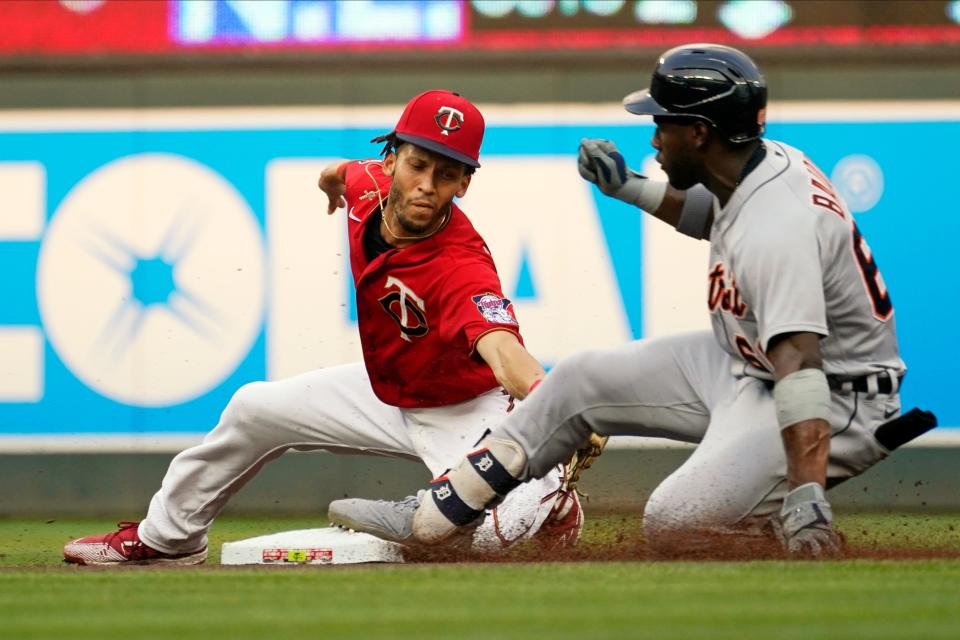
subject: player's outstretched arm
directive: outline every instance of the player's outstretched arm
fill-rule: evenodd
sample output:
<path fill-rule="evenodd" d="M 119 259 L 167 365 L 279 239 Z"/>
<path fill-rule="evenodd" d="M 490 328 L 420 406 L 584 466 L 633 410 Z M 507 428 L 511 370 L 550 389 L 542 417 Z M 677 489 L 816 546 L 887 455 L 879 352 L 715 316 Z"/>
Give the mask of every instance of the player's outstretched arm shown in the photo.
<path fill-rule="evenodd" d="M 339 208 L 346 207 L 346 201 L 344 195 L 346 191 L 345 182 L 345 174 L 348 161 L 344 161 L 330 164 L 322 170 L 321 175 L 318 181 L 318 187 L 328 196 L 328 204 L 327 211 L 328 215 L 332 214 Z"/>
<path fill-rule="evenodd" d="M 622 155 L 612 141 L 600 139 L 582 139 L 578 155 L 578 171 L 584 179 L 596 185 L 605 194 L 641 208 L 685 234 L 705 239 L 712 216 L 712 195 L 700 184 L 687 191 L 680 191 L 661 181 L 654 181 L 628 168 Z"/>
<path fill-rule="evenodd" d="M 476 348 L 477 352 L 490 367 L 497 380 L 510 395 L 519 400 L 524 399 L 538 380 L 542 379 L 546 374 L 539 362 L 530 355 L 512 332 L 505 330 L 495 330 L 484 335 L 477 341 Z"/>
<path fill-rule="evenodd" d="M 708 238 L 713 216 L 713 195 L 702 185 L 697 185 L 686 191 L 674 189 L 665 182 L 652 180 L 628 168 L 622 155 L 611 141 L 598 139 L 583 139 L 579 148 L 578 171 L 584 179 L 598 186 L 603 193 L 639 207 L 685 234 L 698 239 Z"/>
<path fill-rule="evenodd" d="M 840 551 L 839 540 L 832 526 L 832 511 L 824 493 L 830 448 L 830 391 L 822 366 L 818 334 L 799 332 L 775 337 L 768 354 L 775 368 L 774 396 L 787 462 L 788 493 L 780 512 L 775 517 L 775 523 L 785 546 L 791 553 L 812 556 L 833 555 Z"/>

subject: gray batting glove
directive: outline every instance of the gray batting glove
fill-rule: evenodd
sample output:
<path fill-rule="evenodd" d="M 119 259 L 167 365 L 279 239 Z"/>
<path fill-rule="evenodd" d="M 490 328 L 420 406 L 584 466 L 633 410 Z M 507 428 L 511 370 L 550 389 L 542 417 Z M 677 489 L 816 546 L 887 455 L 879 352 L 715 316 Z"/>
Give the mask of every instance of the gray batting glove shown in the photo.
<path fill-rule="evenodd" d="M 779 514 L 774 514 L 773 521 L 774 527 L 785 549 L 792 555 L 803 557 L 835 557 L 841 555 L 841 545 L 839 537 L 832 527 L 832 512 L 830 504 L 826 499 L 823 488 L 815 481 L 800 486 L 789 492 L 785 498 Z"/>
<path fill-rule="evenodd" d="M 637 206 L 649 212 L 656 211 L 662 203 L 666 189 L 666 183 L 653 181 L 627 167 L 624 159 L 613 142 L 601 139 L 582 139 L 579 149 L 578 160 L 578 171 L 584 179 L 597 185 L 604 194 Z"/>

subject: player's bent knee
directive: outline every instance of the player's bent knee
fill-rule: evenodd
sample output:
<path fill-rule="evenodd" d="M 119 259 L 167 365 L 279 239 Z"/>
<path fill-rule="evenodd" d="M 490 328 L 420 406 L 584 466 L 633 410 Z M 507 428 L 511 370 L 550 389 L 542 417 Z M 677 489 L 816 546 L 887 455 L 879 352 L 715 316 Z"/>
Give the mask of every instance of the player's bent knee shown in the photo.
<path fill-rule="evenodd" d="M 679 553 L 708 550 L 719 544 L 725 544 L 730 533 L 738 527 L 739 519 L 728 510 L 718 508 L 711 500 L 704 497 L 698 500 L 695 493 L 690 491 L 678 492 L 665 490 L 662 484 L 650 497 L 644 509 L 643 528 L 645 541 L 652 551 L 673 555 Z"/>
<path fill-rule="evenodd" d="M 659 553 L 680 551 L 690 545 L 691 540 L 706 528 L 702 524 L 680 512 L 676 512 L 656 506 L 652 508 L 646 508 L 644 512 L 643 529 L 645 542 L 650 550 Z"/>
<path fill-rule="evenodd" d="M 655 535 L 675 528 L 680 524 L 680 520 L 676 516 L 664 502 L 656 499 L 656 494 L 653 494 L 647 502 L 644 508 L 643 519 L 643 527 L 646 535 L 654 534 Z"/>
<path fill-rule="evenodd" d="M 681 500 L 656 489 L 648 500 L 644 509 L 643 526 L 645 536 L 649 542 L 651 538 L 671 538 L 683 532 L 689 532 L 703 527 L 705 523 L 702 518 L 697 515 L 691 503 L 687 500 Z"/>
<path fill-rule="evenodd" d="M 242 386 L 235 392 L 221 416 L 221 425 L 226 425 L 234 427 L 261 424 L 263 415 L 265 411 L 265 391 L 269 384 L 265 382 L 252 382 Z"/>

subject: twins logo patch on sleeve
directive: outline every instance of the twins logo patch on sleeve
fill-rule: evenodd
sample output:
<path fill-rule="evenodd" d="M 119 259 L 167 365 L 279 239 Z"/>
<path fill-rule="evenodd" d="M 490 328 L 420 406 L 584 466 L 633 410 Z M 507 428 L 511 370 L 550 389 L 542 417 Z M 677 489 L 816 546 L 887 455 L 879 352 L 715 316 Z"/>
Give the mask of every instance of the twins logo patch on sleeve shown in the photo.
<path fill-rule="evenodd" d="M 509 299 L 504 298 L 492 293 L 489 293 L 471 297 L 478 309 L 485 320 L 491 323 L 506 324 L 518 324 L 513 314 L 508 308 L 511 303 Z"/>

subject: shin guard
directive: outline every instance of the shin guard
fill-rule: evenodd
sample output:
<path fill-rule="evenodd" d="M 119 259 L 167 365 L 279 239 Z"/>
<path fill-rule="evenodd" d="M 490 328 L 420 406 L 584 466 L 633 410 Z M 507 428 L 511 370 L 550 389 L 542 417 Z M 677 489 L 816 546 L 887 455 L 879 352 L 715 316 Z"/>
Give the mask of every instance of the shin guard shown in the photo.
<path fill-rule="evenodd" d="M 502 500 L 504 496 L 521 483 L 516 477 L 525 468 L 526 456 L 521 447 L 514 441 L 500 438 L 486 437 L 479 444 L 480 448 L 470 454 L 454 468 L 431 483 L 430 498 L 423 500 L 414 517 L 413 535 L 422 544 L 436 544 L 448 538 L 460 528 L 470 525 L 479 520 L 486 508 Z"/>

